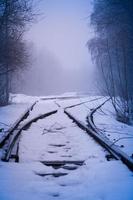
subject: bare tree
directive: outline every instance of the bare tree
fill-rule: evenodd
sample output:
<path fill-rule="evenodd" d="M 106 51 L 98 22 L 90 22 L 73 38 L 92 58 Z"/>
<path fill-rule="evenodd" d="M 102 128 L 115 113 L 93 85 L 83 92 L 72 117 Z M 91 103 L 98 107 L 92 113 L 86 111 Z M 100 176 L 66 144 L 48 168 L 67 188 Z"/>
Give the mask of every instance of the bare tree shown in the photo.
<path fill-rule="evenodd" d="M 33 1 L 31 0 L 0 0 L 0 53 L 0 104 L 5 106 L 8 102 L 9 98 L 9 95 L 10 73 L 12 73 L 16 70 L 23 67 L 27 59 L 27 54 L 24 41 L 23 38 L 24 32 L 25 32 L 27 28 L 27 24 L 28 24 L 32 22 L 34 18 L 33 5 Z"/>
<path fill-rule="evenodd" d="M 117 119 L 126 123 L 130 124 L 133 120 L 133 79 L 132 81 L 133 66 L 132 68 L 133 63 L 132 59 L 133 55 L 133 24 L 132 20 L 133 14 L 133 5 L 132 1 L 128 1 L 124 0 L 123 1 L 117 0 L 108 0 L 110 1 L 102 0 L 94 0 L 94 9 L 93 13 L 91 17 L 91 22 L 94 28 L 96 33 L 96 37 L 87 43 L 88 47 L 92 54 L 98 68 L 102 75 L 102 79 L 104 83 L 106 90 L 106 94 L 110 96 L 114 107 L 116 112 Z"/>

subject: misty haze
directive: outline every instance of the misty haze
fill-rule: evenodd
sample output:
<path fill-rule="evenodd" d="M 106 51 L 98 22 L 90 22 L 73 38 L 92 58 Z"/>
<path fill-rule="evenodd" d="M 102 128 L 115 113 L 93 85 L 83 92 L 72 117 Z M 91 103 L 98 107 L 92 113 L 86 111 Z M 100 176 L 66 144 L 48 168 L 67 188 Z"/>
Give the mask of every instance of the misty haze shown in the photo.
<path fill-rule="evenodd" d="M 92 84 L 94 73 L 94 67 L 91 60 L 86 44 L 89 36 L 91 37 L 92 28 L 88 28 L 88 19 L 86 18 L 91 9 L 90 4 L 86 1 L 81 2 L 77 1 L 65 3 L 65 5 L 63 1 L 46 1 L 40 5 L 41 13 L 45 13 L 46 18 L 40 17 L 35 24 L 33 24 L 31 28 L 25 37 L 27 42 L 31 43 L 31 50 L 30 48 L 31 59 L 30 63 L 25 70 L 17 73 L 17 75 L 13 81 L 12 91 L 16 93 L 24 93 L 30 95 L 45 95 L 60 94 L 66 92 L 88 92 L 92 91 L 92 87 L 94 88 L 94 83 Z"/>

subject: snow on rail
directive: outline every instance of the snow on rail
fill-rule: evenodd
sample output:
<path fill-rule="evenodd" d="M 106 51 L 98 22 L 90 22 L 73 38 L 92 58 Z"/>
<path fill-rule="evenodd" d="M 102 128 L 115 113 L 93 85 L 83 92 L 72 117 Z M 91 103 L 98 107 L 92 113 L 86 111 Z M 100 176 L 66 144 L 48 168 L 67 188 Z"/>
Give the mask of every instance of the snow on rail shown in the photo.
<path fill-rule="evenodd" d="M 57 111 L 58 110 L 54 110 L 43 114 L 41 114 L 25 122 L 22 126 L 20 124 L 20 126 L 17 130 L 16 129 L 13 133 L 11 140 L 9 141 L 7 150 L 5 156 L 2 160 L 5 161 L 9 161 L 10 157 L 12 158 L 12 155 L 11 154 L 13 150 L 13 148 L 15 145 L 16 141 L 20 135 L 22 131 L 23 130 L 27 129 L 32 123 L 37 121 L 38 120 L 49 116 L 56 113 Z M 16 155 L 17 162 L 19 161 L 19 157 L 20 156 Z M 17 150 L 15 146 L 16 152 L 17 155 L 18 153 L 18 148 Z"/>
<path fill-rule="evenodd" d="M 101 134 L 98 132 L 97 131 L 93 123 L 91 118 L 89 116 L 88 119 L 89 123 L 89 127 L 83 122 L 78 119 L 73 115 L 66 109 L 63 111 L 72 119 L 77 123 L 79 127 L 80 127 L 84 130 L 90 135 L 99 143 L 104 147 L 117 159 L 121 159 L 123 163 L 125 163 L 133 172 L 133 159 L 130 157 L 125 153 L 119 149 L 119 147 L 115 145 L 112 145 L 112 143 L 105 135 Z M 91 112 L 94 113 L 94 110 Z M 100 107 L 102 106 L 98 106 L 98 108 Z M 102 105 L 104 104 L 103 102 Z"/>
<path fill-rule="evenodd" d="M 97 139 L 97 137 L 99 138 L 100 136 L 100 141 L 103 143 L 105 143 L 105 145 L 119 156 L 119 157 L 122 161 L 124 163 L 133 171 L 133 158 L 131 157 L 123 151 L 120 149 L 118 145 L 115 145 L 115 143 L 108 139 L 110 138 L 106 137 L 106 135 L 101 132 L 99 132 L 95 124 L 94 123 L 93 116 L 97 110 L 101 108 L 105 103 L 109 101 L 109 99 L 104 102 L 104 103 L 97 107 L 92 111 L 91 112 L 87 118 L 87 120 L 91 129 L 90 129 L 94 136 L 95 138 L 95 134 Z"/>
<path fill-rule="evenodd" d="M 6 141 L 17 127 L 18 127 L 19 123 L 25 119 L 28 115 L 29 113 L 33 108 L 36 103 L 35 101 L 34 104 L 33 102 L 31 106 L 30 104 L 30 108 L 29 106 L 19 117 L 7 131 L 6 129 L 6 133 L 3 133 L 5 134 L 1 137 L 0 138 L 0 148 L 2 148 Z"/>

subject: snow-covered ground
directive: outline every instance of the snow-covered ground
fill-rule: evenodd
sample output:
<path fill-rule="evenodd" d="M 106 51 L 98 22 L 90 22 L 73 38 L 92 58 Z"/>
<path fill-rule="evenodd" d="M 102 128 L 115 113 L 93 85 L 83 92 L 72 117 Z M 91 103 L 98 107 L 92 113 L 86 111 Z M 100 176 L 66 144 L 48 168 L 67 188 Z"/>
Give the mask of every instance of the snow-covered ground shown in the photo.
<path fill-rule="evenodd" d="M 87 123 L 86 119 L 89 113 L 95 108 L 99 105 L 100 105 L 105 101 L 106 101 L 107 98 L 103 97 L 90 97 L 92 96 L 85 98 L 79 98 L 71 103 L 71 105 L 69 101 L 63 102 L 59 103 L 61 102 L 58 103 L 65 108 L 66 107 L 76 104 L 80 103 L 80 105 L 68 108 L 67 109 L 68 111 L 80 121 L 84 122 L 86 125 Z"/>
<path fill-rule="evenodd" d="M 22 132 L 22 136 L 20 140 L 20 145 L 19 154 L 20 162 L 25 162 L 49 160 L 86 160 L 90 158 L 101 159 L 101 163 L 105 158 L 105 154 L 104 150 L 100 146 L 95 144 L 94 140 L 91 138 L 80 129 L 67 117 L 64 113 L 62 109 L 59 109 L 57 113 L 44 119 L 42 119 L 32 124 L 28 131 L 24 131 Z"/>
<path fill-rule="evenodd" d="M 131 172 L 127 170 L 127 168 L 118 161 L 104 162 L 99 162 L 99 159 L 88 159 L 85 165 L 81 167 L 76 170 L 70 172 L 68 175 L 56 178 L 51 176 L 47 177 L 42 177 L 37 175 L 37 173 L 45 173 L 50 170 L 50 169 L 39 162 L 25 163 L 16 164 L 14 163 L 0 163 L 0 200 L 30 200 L 28 199 L 36 200 L 51 200 L 55 199 L 64 200 L 122 200 L 133 200 L 133 177 Z"/>
<path fill-rule="evenodd" d="M 8 133 L 8 131 L 17 120 L 19 118 L 20 118 L 23 113 L 26 112 L 26 111 L 31 104 L 29 103 L 20 103 L 18 104 L 11 104 L 7 106 L 3 107 L 0 107 L 0 130 L 1 128 L 0 135 L 0 141 L 2 141 L 2 140 Z"/>
<path fill-rule="evenodd" d="M 30 120 L 31 120 L 36 117 L 45 113 L 51 112 L 58 109 L 58 107 L 55 103 L 54 100 L 47 100 L 43 101 L 45 100 L 40 100 L 40 101 L 36 103 L 32 110 L 30 111 L 29 116 L 22 122 L 25 123 Z"/>
<path fill-rule="evenodd" d="M 8 163 L 0 162 L 0 200 L 48 200 L 58 199 L 61 200 L 133 200 L 133 174 L 121 161 L 117 161 L 113 159 L 111 161 L 107 161 L 105 157 L 108 153 L 89 136 L 83 131 L 70 119 L 65 114 L 62 110 L 66 107 L 86 101 L 90 101 L 75 107 L 67 109 L 81 121 L 86 122 L 86 117 L 91 110 L 100 104 L 106 99 L 95 97 L 83 97 L 83 98 L 64 100 L 42 100 L 37 103 L 31 112 L 29 118 L 47 112 L 58 109 L 58 112 L 44 119 L 41 119 L 31 125 L 28 130 L 23 131 L 21 136 L 19 152 L 20 158 L 20 163 Z M 73 164 L 67 164 L 65 168 L 61 167 L 56 169 L 51 166 L 47 166 L 43 164 L 43 161 L 48 161 L 50 160 L 57 160 L 61 161 L 66 160 L 72 161 L 73 160 L 84 160 L 84 164 L 80 166 L 76 166 Z M 27 98 L 19 95 L 19 97 L 15 95 L 12 101 L 20 106 L 22 102 L 27 104 L 39 100 L 40 97 L 29 97 Z M 100 129 L 103 129 L 102 123 L 108 119 L 102 119 L 100 114 L 96 114 L 95 118 L 97 126 L 101 124 Z M 51 174 L 59 174 L 65 174 L 59 177 L 54 176 Z M 4 116 L 8 118 L 8 113 L 11 115 L 10 110 Z M 109 116 L 114 119 L 114 126 L 116 121 L 113 115 Z M 110 121 L 109 121 L 106 126 L 108 128 Z M 9 109 L 6 107 L 2 109 Z M 108 106 L 106 107 L 110 108 L 112 107 Z"/>
<path fill-rule="evenodd" d="M 112 141 L 112 145 L 114 144 L 119 146 L 121 149 L 123 151 L 130 156 L 132 156 L 133 158 L 133 126 L 130 126 L 126 124 L 120 122 L 116 120 L 115 112 L 111 102 L 107 102 L 100 108 L 102 109 L 98 109 L 96 113 L 94 113 L 94 122 L 98 130 L 99 131 L 106 135 L 107 138 Z"/>
<path fill-rule="evenodd" d="M 105 135 L 112 143 L 113 146 L 113 144 L 118 145 L 119 148 L 131 157 L 133 157 L 133 126 L 130 126 L 126 124 L 120 122 L 116 120 L 115 112 L 113 107 L 110 101 L 107 101 L 102 107 L 95 112 L 93 116 L 94 122 L 95 128 L 96 126 L 97 131 Z M 104 102 L 107 98 L 102 98 L 100 99 L 88 102 L 85 103 L 75 107 L 69 108 L 67 110 L 80 121 L 85 122 L 83 123 L 87 124 L 87 122 L 86 118 L 88 114 L 89 113 L 94 109 Z"/>

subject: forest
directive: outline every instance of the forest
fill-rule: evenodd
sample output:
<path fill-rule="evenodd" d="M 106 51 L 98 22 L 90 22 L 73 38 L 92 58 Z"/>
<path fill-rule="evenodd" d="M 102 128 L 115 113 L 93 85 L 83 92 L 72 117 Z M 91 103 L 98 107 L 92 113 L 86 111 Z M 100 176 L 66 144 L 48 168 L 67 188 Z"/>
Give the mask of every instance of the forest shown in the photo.
<path fill-rule="evenodd" d="M 133 117 L 133 78 L 132 80 L 133 72 L 133 59 L 132 61 L 133 53 L 133 4 L 132 0 L 94 0 L 94 8 L 93 12 L 91 16 L 91 23 L 94 28 L 95 37 L 90 40 L 87 44 L 90 51 L 91 51 L 92 57 L 96 64 L 100 79 L 101 85 L 106 95 L 108 95 L 111 99 L 117 115 L 117 119 L 126 123 L 132 123 Z"/>

